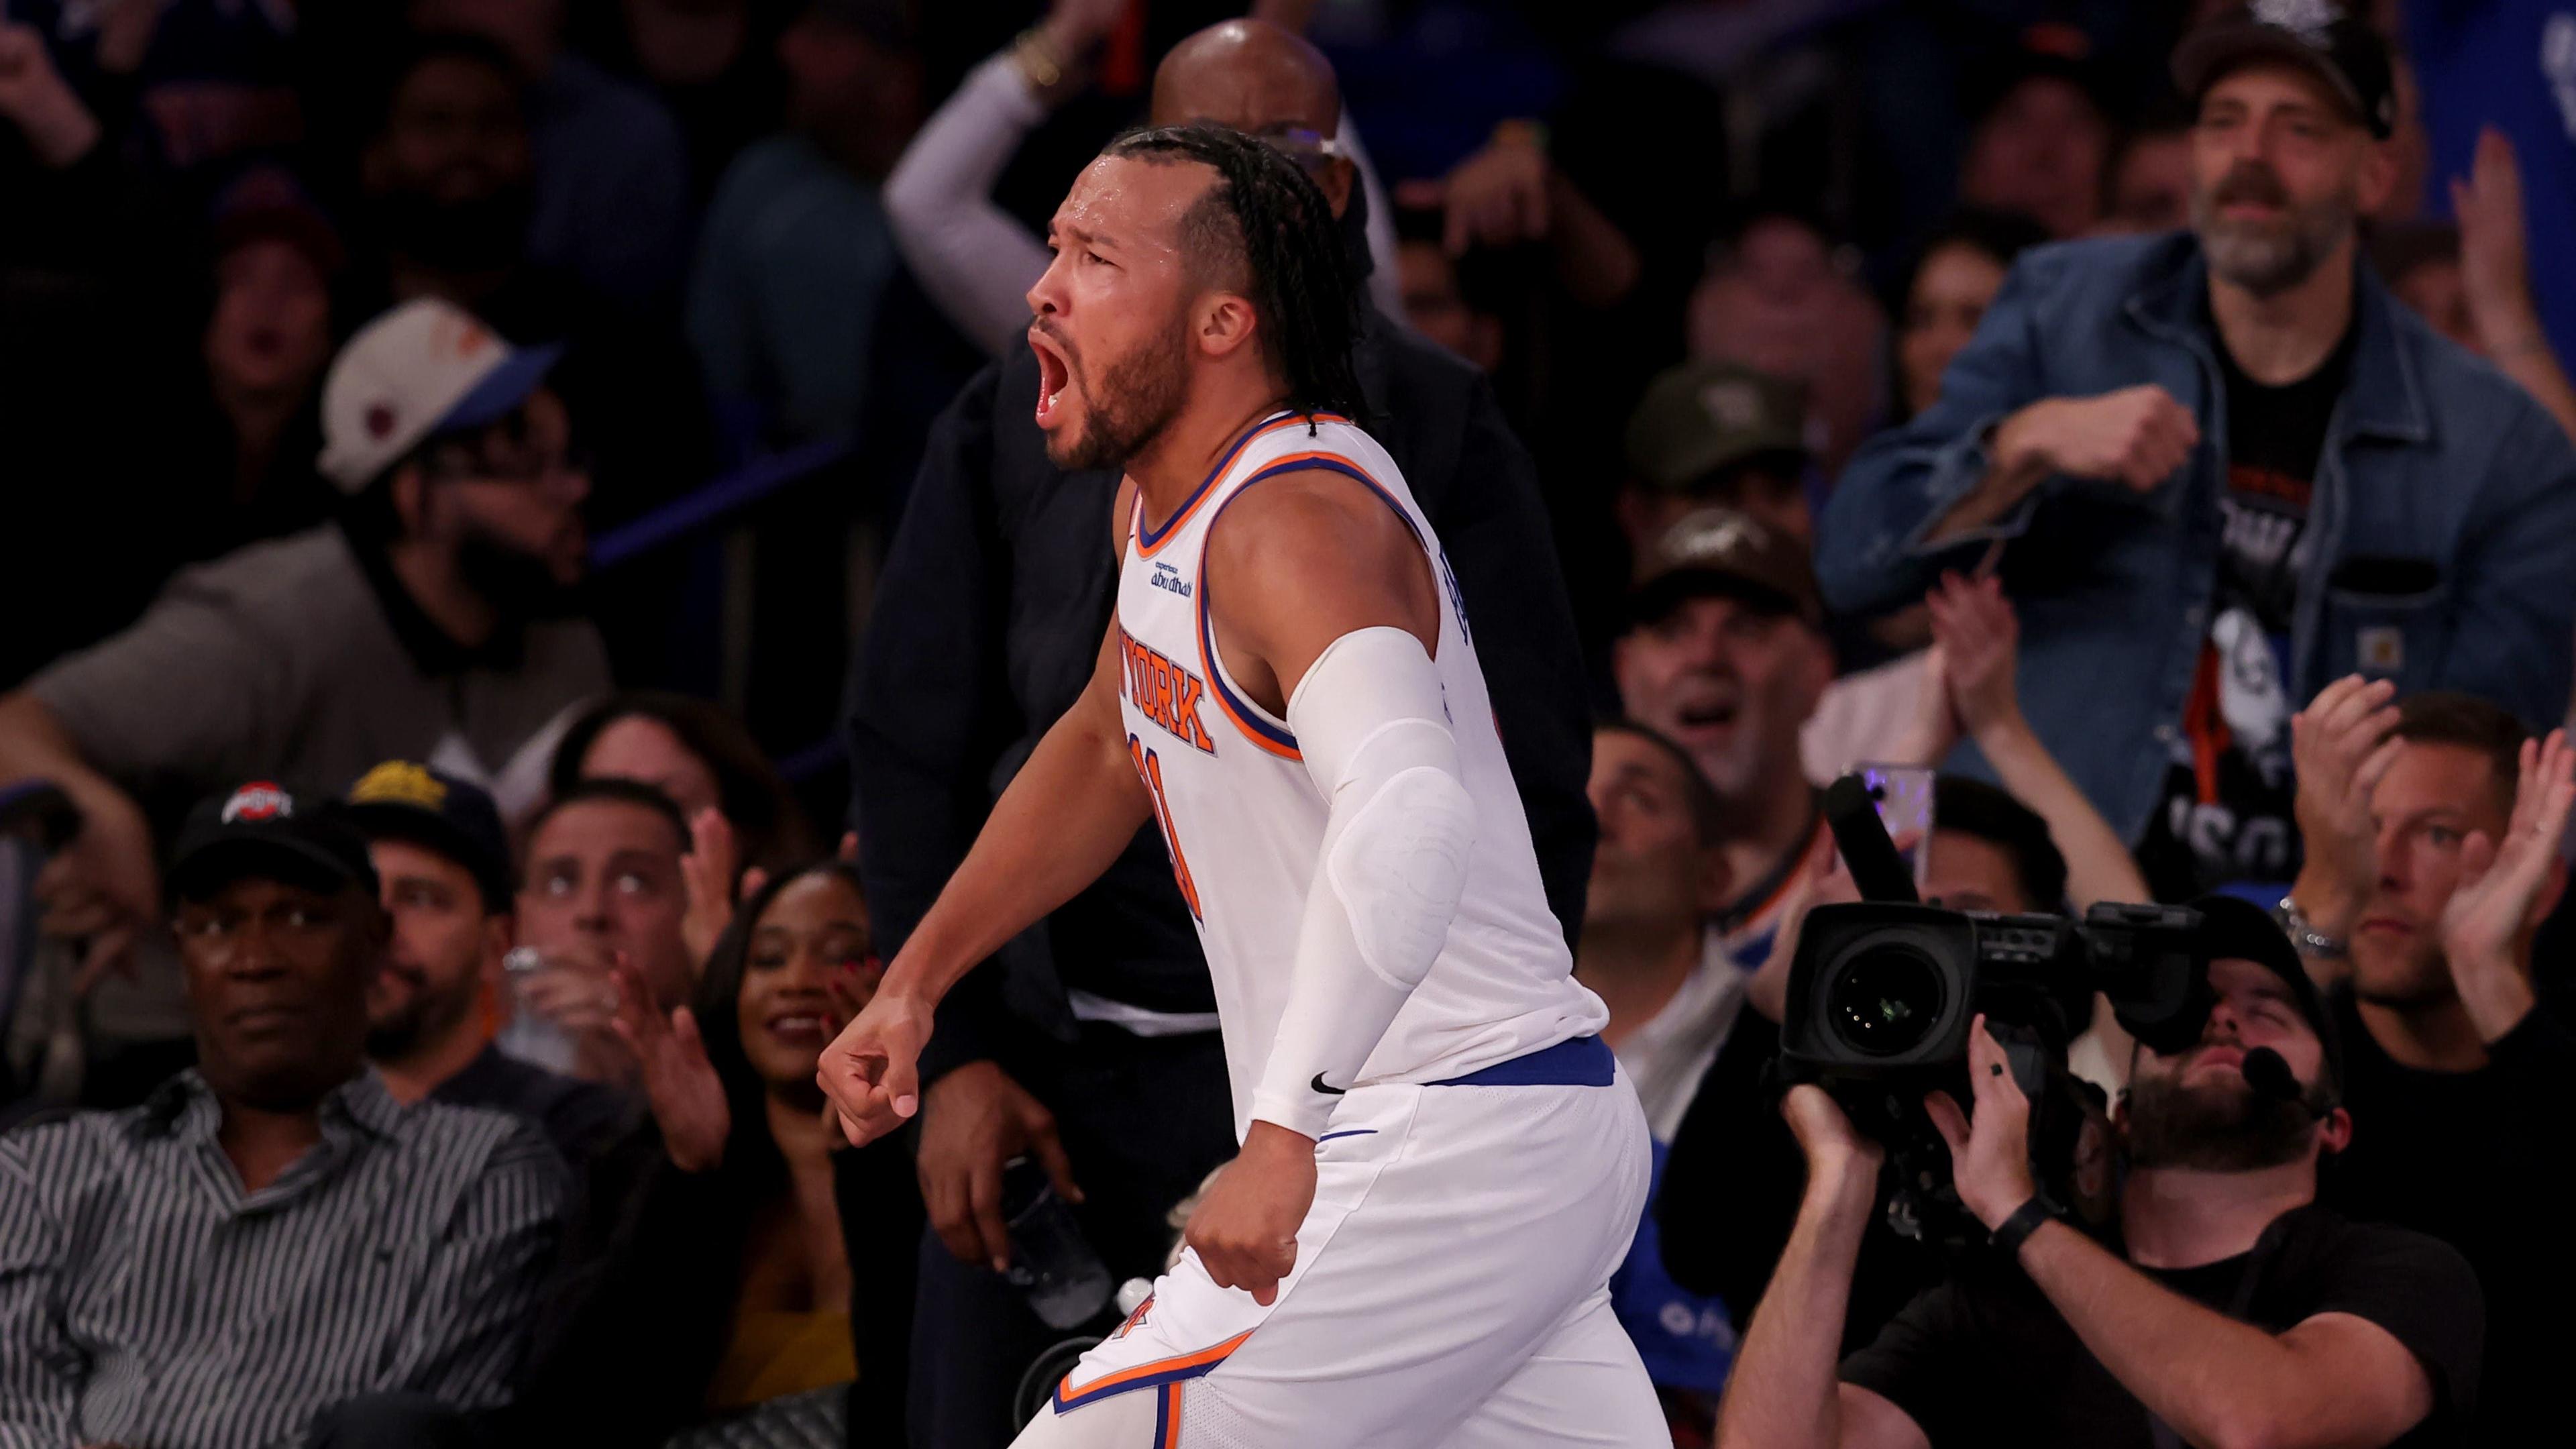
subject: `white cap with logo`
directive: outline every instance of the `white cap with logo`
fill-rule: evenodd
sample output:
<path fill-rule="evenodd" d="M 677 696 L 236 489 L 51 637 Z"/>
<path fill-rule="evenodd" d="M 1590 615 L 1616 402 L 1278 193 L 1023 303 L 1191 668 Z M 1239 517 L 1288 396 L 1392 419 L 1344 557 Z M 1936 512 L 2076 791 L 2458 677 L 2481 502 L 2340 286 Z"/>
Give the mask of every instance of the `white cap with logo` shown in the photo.
<path fill-rule="evenodd" d="M 465 310 L 439 299 L 421 298 L 397 306 L 366 325 L 341 349 L 326 379 L 321 407 L 325 445 L 318 466 L 345 493 L 356 494 L 423 440 L 437 433 L 481 427 L 507 416 L 534 392 L 561 355 L 561 344 L 517 350 Z"/>

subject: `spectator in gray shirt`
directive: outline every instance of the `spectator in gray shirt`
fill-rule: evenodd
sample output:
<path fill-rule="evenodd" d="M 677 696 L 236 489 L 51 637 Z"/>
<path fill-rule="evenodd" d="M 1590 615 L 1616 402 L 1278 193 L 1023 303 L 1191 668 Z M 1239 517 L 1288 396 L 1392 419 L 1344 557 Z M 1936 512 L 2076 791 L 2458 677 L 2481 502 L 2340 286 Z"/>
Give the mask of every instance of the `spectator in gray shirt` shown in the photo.
<path fill-rule="evenodd" d="M 389 934 L 364 838 L 324 800 L 302 805 L 273 784 L 254 783 L 204 802 L 183 827 L 170 881 L 200 1065 L 169 1081 L 144 1107 L 28 1125 L 0 1139 L 0 1447 L 120 1444 L 165 1449 L 255 1449 L 305 1441 L 402 1449 L 451 1441 L 469 1412 L 502 1404 L 519 1368 L 538 1284 L 555 1255 L 565 1172 L 538 1128 L 512 1114 L 433 1103 L 400 1106 L 364 1059 L 369 990 Z"/>
<path fill-rule="evenodd" d="M 230 781 L 258 776 L 335 785 L 390 757 L 424 760 L 463 778 L 494 783 L 507 808 L 512 778 L 540 779 L 553 723 L 610 683 L 597 630 L 564 608 L 586 551 L 579 511 L 590 481 L 570 450 L 566 410 L 544 383 L 555 349 L 513 350 L 470 314 L 429 298 L 399 306 L 357 333 L 336 359 L 325 386 L 323 472 L 350 497 L 341 522 L 248 548 L 180 575 L 128 631 L 56 663 L 0 703 L 0 783 L 49 778 L 69 794 L 85 820 L 77 842 L 51 862 L 37 886 L 49 935 L 86 941 L 83 984 L 124 959 L 137 929 L 158 913 L 153 823 Z"/>

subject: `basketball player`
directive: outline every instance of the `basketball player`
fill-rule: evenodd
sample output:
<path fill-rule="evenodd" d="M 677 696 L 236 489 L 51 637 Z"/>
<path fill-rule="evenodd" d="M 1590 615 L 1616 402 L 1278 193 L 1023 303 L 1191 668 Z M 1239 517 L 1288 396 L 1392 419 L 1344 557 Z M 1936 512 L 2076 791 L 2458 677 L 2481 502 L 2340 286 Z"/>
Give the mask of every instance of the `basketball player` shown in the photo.
<path fill-rule="evenodd" d="M 1044 737 L 864 1011 L 824 1055 L 820 1077 L 854 1143 L 882 1135 L 918 1108 L 914 1065 L 941 995 L 969 968 L 1087 884 L 1144 824 L 1158 824 L 1206 950 L 1223 1028 L 1242 1152 L 1212 1182 L 1186 1229 L 1187 1253 L 1125 1325 L 1078 1363 L 1019 1442 L 1027 1446 L 1642 1445 L 1670 1442 L 1644 1373 L 1606 1295 L 1647 1191 L 1648 1141 L 1640 1107 L 1597 1035 L 1605 1008 L 1571 977 L 1570 955 L 1545 899 L 1469 632 L 1437 543 L 1386 453 L 1349 420 L 1354 285 L 1324 197 L 1295 165 L 1262 143 L 1213 126 L 1149 130 L 1117 141 L 1083 173 L 1050 227 L 1057 258 L 1029 294 L 1042 381 L 1035 415 L 1058 467 L 1124 467 L 1112 531 L 1123 560 L 1115 612 L 1090 688 Z"/>

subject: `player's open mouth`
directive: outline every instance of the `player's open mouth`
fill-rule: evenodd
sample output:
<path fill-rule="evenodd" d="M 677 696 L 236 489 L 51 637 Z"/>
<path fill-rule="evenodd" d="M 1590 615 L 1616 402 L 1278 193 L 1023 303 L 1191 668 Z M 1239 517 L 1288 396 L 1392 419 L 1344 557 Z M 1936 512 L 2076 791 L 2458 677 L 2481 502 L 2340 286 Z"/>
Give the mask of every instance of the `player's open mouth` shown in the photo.
<path fill-rule="evenodd" d="M 1035 410 L 1035 420 L 1042 429 L 1049 424 L 1057 410 L 1070 378 L 1069 367 L 1053 345 L 1041 337 L 1033 326 L 1029 335 L 1032 350 L 1040 366 L 1041 384 Z"/>

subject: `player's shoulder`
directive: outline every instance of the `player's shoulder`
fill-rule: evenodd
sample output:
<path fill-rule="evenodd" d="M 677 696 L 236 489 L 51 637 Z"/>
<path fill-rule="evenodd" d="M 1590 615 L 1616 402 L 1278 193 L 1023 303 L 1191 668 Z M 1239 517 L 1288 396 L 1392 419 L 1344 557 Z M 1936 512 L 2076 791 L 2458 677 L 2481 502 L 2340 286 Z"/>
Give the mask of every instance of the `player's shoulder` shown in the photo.
<path fill-rule="evenodd" d="M 1320 411 L 1280 413 L 1254 428 L 1227 467 L 1244 481 L 1275 475 L 1303 463 L 1339 460 L 1373 470 L 1392 469 L 1388 453 L 1359 419 L 1343 412 Z"/>
<path fill-rule="evenodd" d="M 1214 589 L 1208 607 L 1241 625 L 1258 615 L 1279 619 L 1282 607 L 1301 614 L 1322 600 L 1351 601 L 1379 598 L 1392 580 L 1420 562 L 1423 550 L 1407 516 L 1376 497 L 1341 469 L 1304 465 L 1236 496 L 1211 527 L 1206 546 L 1206 573 L 1229 582 Z"/>
<path fill-rule="evenodd" d="M 1393 460 L 1357 419 L 1338 413 L 1320 411 L 1283 414 L 1257 427 L 1228 467 L 1233 479 L 1209 526 L 1210 549 L 1220 555 L 1295 546 L 1352 545 L 1387 530 L 1407 539 L 1414 535 L 1408 492 Z"/>

